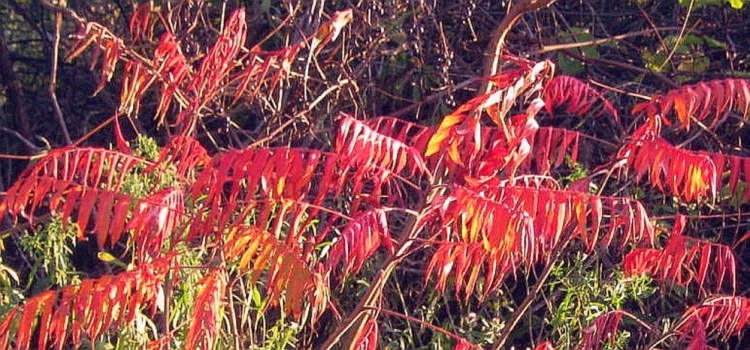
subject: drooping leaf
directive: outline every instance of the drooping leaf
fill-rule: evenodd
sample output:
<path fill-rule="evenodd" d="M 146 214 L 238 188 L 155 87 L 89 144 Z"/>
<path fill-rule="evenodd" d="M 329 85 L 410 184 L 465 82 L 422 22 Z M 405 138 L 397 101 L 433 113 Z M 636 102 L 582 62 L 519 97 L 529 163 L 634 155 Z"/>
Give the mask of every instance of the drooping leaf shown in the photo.
<path fill-rule="evenodd" d="M 631 141 L 625 144 L 618 153 L 618 157 L 626 158 L 625 170 L 634 171 L 636 181 L 640 181 L 647 175 L 650 184 L 660 190 L 672 194 L 687 202 L 709 199 L 716 200 L 718 184 L 718 176 L 716 167 L 711 159 L 704 154 L 697 152 L 680 149 L 673 146 L 667 141 L 656 136 L 651 132 L 637 132 Z"/>
<path fill-rule="evenodd" d="M 193 312 L 187 334 L 185 337 L 184 348 L 189 349 L 213 349 L 216 340 L 219 334 L 221 316 L 221 312 L 224 302 L 223 298 L 226 291 L 226 276 L 223 270 L 219 269 L 215 269 L 206 274 L 197 286 L 200 290 L 196 296 L 193 308 Z"/>
<path fill-rule="evenodd" d="M 140 260 L 145 260 L 149 257 L 157 257 L 167 241 L 174 244 L 181 239 L 176 231 L 180 223 L 185 216 L 185 193 L 180 187 L 171 187 L 139 200 L 126 229 L 132 230 L 132 239 L 136 254 Z"/>
<path fill-rule="evenodd" d="M 104 243 L 107 236 L 118 238 L 122 232 L 130 198 L 120 192 L 127 176 L 137 165 L 148 166 L 150 163 L 143 159 L 132 155 L 98 148 L 66 147 L 51 151 L 33 166 L 26 169 L 9 190 L 2 203 L 13 217 L 22 216 L 33 223 L 34 212 L 42 205 L 47 203 L 50 210 L 54 213 L 62 209 L 62 218 L 64 222 L 72 217 L 74 207 L 78 209 L 77 222 L 79 229 L 79 239 L 83 239 L 93 210 L 100 210 L 95 227 L 99 243 Z M 0 214 L 4 215 L 5 209 Z"/>
<path fill-rule="evenodd" d="M 627 254 L 623 261 L 623 271 L 628 275 L 647 273 L 657 280 L 666 283 L 675 284 L 680 286 L 697 285 L 701 295 L 706 295 L 723 290 L 728 285 L 733 291 L 736 287 L 736 259 L 731 247 L 721 244 L 684 236 L 677 227 L 675 232 L 671 234 L 663 250 L 651 249 L 637 249 Z"/>
<path fill-rule="evenodd" d="M 118 37 L 108 29 L 100 24 L 93 22 L 87 22 L 75 36 L 76 40 L 71 49 L 67 59 L 71 60 L 82 54 L 90 45 L 94 44 L 94 51 L 90 65 L 92 70 L 101 56 L 101 70 L 99 82 L 95 94 L 102 90 L 105 84 L 111 80 L 117 63 L 120 59 L 121 54 L 125 48 L 123 40 Z"/>
<path fill-rule="evenodd" d="M 473 292 L 476 279 L 480 274 L 484 276 L 485 295 L 509 273 L 515 273 L 519 267 L 530 267 L 549 258 L 549 252 L 559 248 L 561 242 L 578 238 L 591 251 L 598 244 L 608 247 L 617 242 L 621 250 L 626 244 L 653 245 L 654 230 L 644 208 L 639 202 L 625 198 L 595 196 L 584 193 L 543 188 L 504 185 L 504 187 L 471 189 L 455 186 L 446 194 L 436 198 L 431 207 L 448 234 L 436 245 L 437 249 L 427 268 L 426 278 L 436 277 L 438 290 L 444 290 L 449 277 L 453 277 L 457 291 L 467 296 Z M 599 232 L 604 226 L 606 233 Z"/>
<path fill-rule="evenodd" d="M 579 238 L 588 249 L 592 250 L 598 244 L 609 247 L 616 242 L 621 250 L 629 243 L 640 245 L 654 245 L 654 229 L 643 205 L 639 202 L 628 198 L 620 197 L 596 196 L 581 192 L 518 186 L 505 186 L 489 191 L 489 197 L 496 201 L 504 203 L 514 203 L 514 209 L 526 212 L 532 218 L 538 247 L 536 252 L 551 252 L 562 239 Z M 565 236 L 564 227 L 574 224 L 575 228 L 570 236 Z M 539 256 L 535 261 L 542 261 L 543 257 Z M 599 231 L 603 228 L 608 229 L 603 233 Z"/>
<path fill-rule="evenodd" d="M 455 164 L 461 164 L 465 162 L 461 159 L 470 159 L 481 150 L 481 146 L 479 117 L 484 110 L 489 117 L 496 125 L 504 127 L 503 132 L 507 132 L 506 127 L 506 117 L 519 98 L 526 97 L 541 89 L 541 84 L 546 80 L 553 69 L 550 62 L 545 61 L 534 64 L 520 61 L 519 67 L 490 78 L 496 84 L 496 89 L 492 92 L 478 96 L 460 106 L 444 117 L 440 125 L 433 135 L 428 144 L 425 154 L 428 158 L 438 153 L 445 154 Z M 514 135 L 505 135 L 503 142 L 511 142 Z M 533 115 L 529 115 L 529 119 L 533 119 Z M 520 142 L 520 138 L 516 141 Z"/>
<path fill-rule="evenodd" d="M 750 157 L 745 157 L 715 152 L 699 152 L 708 157 L 713 161 L 722 181 L 722 185 L 728 186 L 729 193 L 735 195 L 732 197 L 740 202 L 750 202 Z M 726 176 L 726 180 L 722 179 Z M 744 186 L 740 186 L 741 182 Z M 739 190 L 745 188 L 741 191 Z"/>
<path fill-rule="evenodd" d="M 566 106 L 565 113 L 581 116 L 586 114 L 601 103 L 601 110 L 596 114 L 600 115 L 605 112 L 612 116 L 615 122 L 619 124 L 619 117 L 617 111 L 609 100 L 608 100 L 598 91 L 586 83 L 570 76 L 558 75 L 551 79 L 545 84 L 543 94 L 545 103 L 545 107 L 549 115 L 554 115 L 553 111 L 559 107 Z"/>
<path fill-rule="evenodd" d="M 129 271 L 123 272 L 117 275 L 106 275 L 98 279 L 84 279 L 80 285 L 65 286 L 61 291 L 46 291 L 28 299 L 25 304 L 13 309 L 0 323 L 0 345 L 7 344 L 10 338 L 15 336 L 17 348 L 28 348 L 33 330 L 32 326 L 36 319 L 38 326 L 38 345 L 40 349 L 53 348 L 60 350 L 70 345 L 78 347 L 82 345 L 84 339 L 94 340 L 104 332 L 119 328 L 133 320 L 137 311 L 146 306 L 150 306 L 155 311 L 157 296 L 168 271 L 177 269 L 174 261 L 175 255 L 167 255 Z M 7 327 L 15 318 L 20 316 L 20 325 L 15 334 L 11 334 Z"/>
<path fill-rule="evenodd" d="M 729 112 L 736 111 L 742 114 L 742 119 L 746 121 L 750 107 L 750 80 L 731 78 L 722 80 L 715 80 L 684 86 L 678 89 L 670 90 L 664 95 L 654 95 L 651 101 L 638 104 L 633 108 L 633 113 L 645 112 L 649 117 L 660 116 L 668 126 L 673 121 L 667 117 L 674 115 L 682 128 L 689 130 L 694 119 L 705 123 L 712 129 L 725 120 Z"/>
<path fill-rule="evenodd" d="M 579 348 L 589 350 L 597 350 L 602 348 L 604 342 L 614 343 L 616 339 L 616 334 L 623 315 L 622 311 L 616 310 L 605 313 L 598 317 L 587 327 L 582 330 L 582 342 Z"/>
<path fill-rule="evenodd" d="M 365 124 L 348 115 L 343 115 L 339 133 L 336 142 L 336 153 L 340 155 L 345 168 L 356 167 L 358 172 L 365 174 L 372 173 L 376 179 L 376 185 L 385 182 L 393 175 L 399 175 L 403 173 L 408 178 L 420 176 L 428 172 L 421 154 L 415 149 L 398 140 L 377 132 Z"/>
<path fill-rule="evenodd" d="M 379 328 L 376 319 L 369 319 L 366 323 L 358 332 L 353 338 L 352 343 L 354 345 L 353 349 L 360 350 L 374 350 L 378 349 L 377 344 Z"/>
<path fill-rule="evenodd" d="M 700 343 L 705 345 L 705 338 L 714 336 L 724 341 L 730 337 L 738 334 L 750 324 L 750 299 L 740 296 L 714 295 L 706 299 L 700 303 L 691 307 L 683 314 L 682 321 L 678 330 L 686 334 L 695 336 L 694 330 L 699 327 L 706 331 L 704 336 L 699 339 Z"/>
<path fill-rule="evenodd" d="M 180 136 L 175 136 L 160 150 L 158 161 L 146 170 L 150 172 L 159 171 L 158 166 L 168 163 L 173 164 L 176 168 L 176 174 L 181 177 L 190 177 L 190 174 L 195 173 L 201 167 L 207 164 L 211 160 L 206 150 L 198 141 L 190 137 Z"/>
<path fill-rule="evenodd" d="M 394 246 L 390 235 L 385 211 L 382 209 L 375 209 L 362 212 L 358 215 L 342 229 L 339 238 L 333 245 L 330 251 L 327 263 L 330 271 L 342 264 L 343 264 L 342 275 L 356 274 L 360 270 L 362 266 L 382 245 L 390 254 L 394 254 Z"/>
<path fill-rule="evenodd" d="M 194 74 L 189 63 L 184 55 L 180 46 L 173 34 L 166 32 L 161 37 L 158 45 L 154 52 L 154 56 L 151 63 L 155 68 L 159 76 L 162 89 L 158 104 L 154 118 L 160 126 L 165 124 L 166 117 L 173 100 L 179 96 L 182 98 L 177 101 L 183 101 L 181 107 L 185 108 L 188 107 L 185 94 L 186 86 L 188 82 Z M 140 99 L 140 95 L 134 98 Z"/>
<path fill-rule="evenodd" d="M 224 251 L 228 261 L 238 261 L 238 269 L 248 272 L 251 285 L 255 283 L 262 273 L 266 273 L 267 297 L 271 306 L 280 305 L 282 293 L 285 297 L 284 311 L 298 321 L 302 315 L 302 309 L 305 304 L 305 300 L 311 295 L 312 287 L 323 287 L 314 280 L 314 274 L 303 259 L 300 252 L 297 248 L 289 246 L 270 233 L 252 226 L 233 226 L 227 235 Z M 320 304 L 312 307 L 321 308 Z"/>
<path fill-rule="evenodd" d="M 287 231 L 287 240 L 296 243 L 309 221 L 317 215 L 324 200 L 333 195 L 339 195 L 342 190 L 336 187 L 341 175 L 337 155 L 308 149 L 275 148 L 232 150 L 216 156 L 206 164 L 189 191 L 192 198 L 200 198 L 206 214 L 194 218 L 188 239 L 214 234 L 218 234 L 235 223 L 255 215 L 254 224 L 281 236 L 282 222 L 287 219 L 293 223 L 291 230 Z M 361 178 L 351 176 L 346 179 L 355 186 L 363 186 Z M 290 218 L 278 212 L 273 216 L 273 211 L 283 207 L 288 214 L 295 213 L 294 217 Z"/>
<path fill-rule="evenodd" d="M 430 139 L 436 128 L 424 126 L 401 119 L 385 116 L 381 116 L 367 119 L 362 122 L 378 133 L 382 134 L 399 141 L 417 150 L 420 154 L 424 154 Z"/>
<path fill-rule="evenodd" d="M 428 280 L 434 275 L 437 280 L 437 289 L 443 292 L 449 277 L 453 277 L 457 294 L 461 293 L 467 298 L 475 291 L 477 278 L 484 272 L 485 280 L 483 295 L 486 296 L 499 285 L 507 274 L 514 271 L 520 263 L 525 262 L 529 267 L 537 256 L 533 223 L 527 213 L 507 206 L 503 203 L 486 198 L 482 194 L 466 188 L 454 186 L 448 194 L 435 199 L 432 205 L 444 227 L 446 233 L 429 263 L 425 275 Z"/>
<path fill-rule="evenodd" d="M 142 41 L 146 39 L 147 31 L 150 23 L 150 19 L 152 10 L 152 3 L 149 1 L 142 4 L 136 9 L 130 19 L 129 24 L 129 30 L 131 37 L 134 42 Z"/>
<path fill-rule="evenodd" d="M 532 134 L 529 141 L 531 145 L 531 154 L 528 161 L 522 167 L 527 172 L 537 174 L 547 174 L 551 170 L 558 168 L 563 164 L 567 157 L 572 164 L 578 160 L 579 148 L 581 136 L 579 132 L 565 129 L 550 127 L 540 127 L 536 133 Z"/>

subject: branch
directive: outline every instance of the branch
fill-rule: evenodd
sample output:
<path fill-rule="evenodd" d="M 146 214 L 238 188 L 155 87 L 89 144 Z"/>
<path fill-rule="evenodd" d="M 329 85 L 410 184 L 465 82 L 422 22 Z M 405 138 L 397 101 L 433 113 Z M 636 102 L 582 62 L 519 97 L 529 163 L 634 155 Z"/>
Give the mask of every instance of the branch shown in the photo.
<path fill-rule="evenodd" d="M 497 74 L 500 63 L 500 58 L 505 45 L 505 39 L 515 23 L 524 15 L 530 12 L 533 12 L 550 5 L 558 0 L 521 0 L 516 4 L 511 6 L 508 13 L 494 30 L 491 36 L 490 44 L 485 52 L 484 63 L 481 77 L 485 79 L 478 93 L 480 95 L 489 93 L 491 89 L 491 83 L 487 78 Z"/>
<path fill-rule="evenodd" d="M 68 145 L 73 144 L 69 134 L 55 91 L 56 89 L 60 39 L 62 23 L 62 9 L 56 6 L 52 6 L 55 13 L 55 28 L 52 54 L 51 73 L 49 87 L 49 91 L 53 106 L 56 118 L 61 128 L 65 143 Z M 46 1 L 42 0 L 42 2 L 46 7 L 51 5 Z"/>

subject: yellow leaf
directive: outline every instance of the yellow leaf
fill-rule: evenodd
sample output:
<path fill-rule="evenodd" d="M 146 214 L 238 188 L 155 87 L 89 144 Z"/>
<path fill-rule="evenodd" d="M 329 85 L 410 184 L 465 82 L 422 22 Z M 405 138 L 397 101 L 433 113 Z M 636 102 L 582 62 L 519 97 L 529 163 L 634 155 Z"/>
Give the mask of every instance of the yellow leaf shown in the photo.
<path fill-rule="evenodd" d="M 438 152 L 443 146 L 444 141 L 449 137 L 453 126 L 454 126 L 462 121 L 464 116 L 461 114 L 449 114 L 444 118 L 439 127 L 437 131 L 432 137 L 429 142 L 425 155 L 428 157 Z"/>

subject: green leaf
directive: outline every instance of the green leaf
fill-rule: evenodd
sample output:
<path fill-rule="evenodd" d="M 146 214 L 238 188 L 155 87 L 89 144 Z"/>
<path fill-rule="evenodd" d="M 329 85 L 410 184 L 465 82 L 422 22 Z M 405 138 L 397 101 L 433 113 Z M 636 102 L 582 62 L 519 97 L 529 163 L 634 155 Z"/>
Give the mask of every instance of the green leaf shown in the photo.
<path fill-rule="evenodd" d="M 110 263 L 120 267 L 127 268 L 127 264 L 126 264 L 111 254 L 107 252 L 97 252 L 97 257 L 102 261 L 106 263 Z"/>
<path fill-rule="evenodd" d="M 727 0 L 730 4 L 732 8 L 737 9 L 742 9 L 744 5 L 745 1 L 746 0 Z"/>
<path fill-rule="evenodd" d="M 563 74 L 574 75 L 584 72 L 586 68 L 580 61 L 571 58 L 561 53 L 557 55 L 558 66 Z M 573 27 L 568 31 L 559 32 L 558 36 L 562 43 L 582 42 L 592 40 L 593 36 L 589 33 L 587 29 L 577 27 Z M 601 56 L 595 44 L 577 49 L 580 54 L 585 57 L 597 58 Z"/>
<path fill-rule="evenodd" d="M 726 1 L 718 0 L 694 0 L 693 5 L 693 9 L 699 9 L 705 6 L 710 6 L 721 5 L 724 3 L 729 3 L 731 7 L 738 10 L 743 8 L 745 3 L 748 0 L 724 0 Z M 693 0 L 679 0 L 679 4 L 684 8 L 688 8 Z"/>

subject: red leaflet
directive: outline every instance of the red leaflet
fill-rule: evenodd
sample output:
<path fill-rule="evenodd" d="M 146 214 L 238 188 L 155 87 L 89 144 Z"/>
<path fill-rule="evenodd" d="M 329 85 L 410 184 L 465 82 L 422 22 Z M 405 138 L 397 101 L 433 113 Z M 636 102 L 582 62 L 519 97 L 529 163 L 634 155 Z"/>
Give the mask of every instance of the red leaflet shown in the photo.
<path fill-rule="evenodd" d="M 88 22 L 81 30 L 80 32 L 74 35 L 77 39 L 70 51 L 67 59 L 71 60 L 82 54 L 91 44 L 96 44 L 90 65 L 93 69 L 103 52 L 102 64 L 99 84 L 95 93 L 98 93 L 104 86 L 112 78 L 116 64 L 119 61 L 121 52 L 125 49 L 123 41 L 102 25 L 94 22 Z"/>
<path fill-rule="evenodd" d="M 636 274 L 647 273 L 653 276 L 657 276 L 659 273 L 658 264 L 662 255 L 662 250 L 651 248 L 636 248 L 624 257 L 622 268 L 624 272 L 628 277 Z"/>
<path fill-rule="evenodd" d="M 449 276 L 454 275 L 456 293 L 463 293 L 466 299 L 472 294 L 481 271 L 484 270 L 485 282 L 483 293 L 485 297 L 500 284 L 507 273 L 515 271 L 517 265 L 523 261 L 529 267 L 538 256 L 536 238 L 533 223 L 526 212 L 487 198 L 481 193 L 463 187 L 453 186 L 449 194 L 435 199 L 432 205 L 444 227 L 444 235 L 426 270 L 426 280 L 435 275 L 438 290 L 443 291 Z"/>
<path fill-rule="evenodd" d="M 491 120 L 498 126 L 503 126 L 504 134 L 507 122 L 506 118 L 511 108 L 519 97 L 528 97 L 540 89 L 542 84 L 552 70 L 551 62 L 545 61 L 534 64 L 521 64 L 521 67 L 501 74 L 493 78 L 498 89 L 493 92 L 476 97 L 456 109 L 445 117 L 439 127 L 430 140 L 424 155 L 428 157 L 438 153 L 446 154 L 454 164 L 463 164 L 462 158 L 469 159 L 481 149 L 479 118 L 481 114 L 476 112 L 486 111 Z M 505 142 L 510 142 L 514 135 L 504 135 Z"/>
<path fill-rule="evenodd" d="M 187 177 L 192 178 L 191 174 L 197 172 L 198 168 L 204 166 L 211 160 L 205 148 L 196 140 L 190 137 L 182 136 L 175 136 L 162 148 L 159 154 L 159 158 L 155 164 L 147 168 L 148 172 L 156 172 L 160 171 L 159 166 L 165 163 L 172 163 L 176 168 L 176 174 L 181 177 Z"/>
<path fill-rule="evenodd" d="M 46 349 L 51 340 L 51 346 L 61 350 L 65 346 L 72 345 L 79 348 L 85 337 L 90 340 L 96 339 L 102 331 L 117 328 L 132 321 L 136 311 L 147 305 L 155 305 L 155 301 L 168 270 L 175 269 L 174 262 L 175 254 L 154 260 L 153 262 L 114 276 L 105 276 L 99 279 L 84 279 L 79 286 L 65 286 L 61 292 L 46 291 L 28 299 L 25 304 L 10 311 L 0 323 L 0 345 L 7 347 L 8 339 L 15 336 L 16 344 L 22 348 L 28 348 L 33 329 L 34 321 L 41 310 L 38 320 L 39 334 L 38 345 L 40 349 Z M 21 318 L 16 334 L 11 334 L 9 327 L 18 314 Z"/>
<path fill-rule="evenodd" d="M 168 349 L 173 338 L 172 336 L 168 334 L 168 335 L 160 337 L 154 340 L 150 341 L 146 344 L 146 350 L 159 350 Z"/>
<path fill-rule="evenodd" d="M 355 347 L 352 349 L 361 350 L 377 350 L 378 330 L 378 325 L 375 319 L 370 319 L 354 336 L 352 343 Z"/>
<path fill-rule="evenodd" d="M 376 132 L 382 134 L 406 144 L 411 147 L 415 148 L 422 155 L 425 151 L 429 140 L 434 132 L 434 128 L 431 128 L 400 119 L 393 117 L 383 116 L 366 119 L 367 120 L 361 121 L 371 128 Z"/>
<path fill-rule="evenodd" d="M 452 113 L 444 117 L 437 130 L 430 139 L 424 156 L 429 157 L 441 151 L 445 152 L 445 147 L 449 144 L 453 145 L 464 139 L 463 136 L 470 129 L 459 130 L 458 125 L 466 119 L 468 113 L 475 109 L 471 102 L 479 103 L 476 98 L 461 106 Z M 451 160 L 455 163 L 460 164 L 460 157 L 454 151 L 449 154 Z M 478 123 L 477 128 L 478 131 Z"/>
<path fill-rule="evenodd" d="M 555 348 L 551 342 L 549 341 L 544 341 L 544 342 L 537 344 L 537 346 L 533 349 L 536 350 L 555 350 Z"/>
<path fill-rule="evenodd" d="M 679 331 L 684 334 L 683 339 L 692 335 L 690 343 L 692 347 L 700 349 L 702 346 L 706 346 L 706 338 L 710 336 L 715 336 L 725 341 L 730 337 L 738 334 L 746 327 L 750 324 L 750 299 L 739 296 L 735 296 L 716 295 L 708 298 L 699 304 L 690 308 L 684 313 Z M 705 332 L 695 332 L 696 328 L 705 329 Z"/>
<path fill-rule="evenodd" d="M 733 194 L 732 199 L 740 202 L 750 202 L 750 177 L 750 158 L 713 152 L 699 152 L 710 158 L 714 163 L 719 174 L 723 174 L 728 173 L 727 180 L 721 183 L 728 185 L 729 193 Z M 741 180 L 745 185 L 743 191 L 739 192 L 739 186 Z"/>
<path fill-rule="evenodd" d="M 587 350 L 599 350 L 602 346 L 602 342 L 606 341 L 612 344 L 616 339 L 616 335 L 619 324 L 622 318 L 623 314 L 620 310 L 614 310 L 606 313 L 596 318 L 591 325 L 582 330 L 583 334 L 582 342 L 579 348 Z"/>
<path fill-rule="evenodd" d="M 721 244 L 709 242 L 673 233 L 669 238 L 663 250 L 649 249 L 637 249 L 627 254 L 623 261 L 623 271 L 628 275 L 647 273 L 653 276 L 657 280 L 684 286 L 694 283 L 698 286 L 701 295 L 707 295 L 713 292 L 720 292 L 726 284 L 731 285 L 731 290 L 735 290 L 736 266 L 736 260 L 731 247 Z"/>
<path fill-rule="evenodd" d="M 501 73 L 494 77 L 490 78 L 495 85 L 497 90 L 486 95 L 487 97 L 480 109 L 487 108 L 487 112 L 490 119 L 498 126 L 503 126 L 506 122 L 505 120 L 512 107 L 515 105 L 518 98 L 528 98 L 536 92 L 540 91 L 547 80 L 551 78 L 551 75 L 554 70 L 554 65 L 550 61 L 532 62 L 527 62 L 515 61 L 520 67 Z"/>
<path fill-rule="evenodd" d="M 10 329 L 19 311 L 19 308 L 14 308 L 9 311 L 5 316 L 5 317 L 0 323 L 0 347 L 5 349 L 9 349 L 8 345 L 10 337 Z"/>
<path fill-rule="evenodd" d="M 250 100 L 254 99 L 259 92 L 263 91 L 269 94 L 275 89 L 281 79 L 287 76 L 291 70 L 292 64 L 302 50 L 310 43 L 309 50 L 313 51 L 311 55 L 317 54 L 323 46 L 336 38 L 340 32 L 352 19 L 352 10 L 335 12 L 330 20 L 320 26 L 312 36 L 298 43 L 276 51 L 264 51 L 255 46 L 240 59 L 244 66 L 241 72 L 231 78 L 233 82 L 239 81 L 233 97 L 233 105 L 243 96 Z"/>
<path fill-rule="evenodd" d="M 52 291 L 45 291 L 30 299 L 23 308 L 16 335 L 16 341 L 20 350 L 25 350 L 29 349 L 30 342 L 33 331 L 34 320 L 36 319 L 39 309 L 43 308 L 44 311 L 41 319 L 48 321 L 50 316 L 48 309 L 56 302 L 56 292 Z M 46 345 L 48 333 L 40 333 L 39 345 Z M 46 324 L 40 324 L 40 328 L 46 328 Z"/>
<path fill-rule="evenodd" d="M 238 9 L 231 14 L 214 46 L 207 52 L 205 57 L 203 58 L 194 78 L 190 83 L 188 89 L 196 96 L 205 101 L 209 99 L 216 91 L 222 87 L 221 81 L 225 79 L 231 68 L 233 67 L 235 59 L 245 44 L 247 31 L 247 23 L 245 20 L 245 13 L 244 9 Z"/>
<path fill-rule="evenodd" d="M 122 153 L 127 154 L 131 154 L 131 151 L 127 142 L 124 136 L 120 125 L 119 116 L 114 116 L 114 134 L 116 145 L 117 150 Z"/>
<path fill-rule="evenodd" d="M 485 298 L 491 292 L 500 285 L 507 274 L 514 271 L 516 267 L 512 256 L 504 254 L 491 254 L 485 250 L 481 243 L 471 243 L 443 241 L 438 244 L 437 250 L 433 254 L 425 273 L 425 279 L 436 278 L 436 289 L 443 293 L 447 284 L 448 279 L 452 276 L 455 283 L 456 295 L 467 300 L 472 294 L 476 286 L 476 282 L 480 275 L 484 276 L 486 280 L 481 298 Z"/>
<path fill-rule="evenodd" d="M 118 210 L 122 208 L 115 204 L 123 200 L 122 195 L 116 194 L 121 189 L 126 175 L 133 170 L 137 164 L 148 165 L 149 163 L 143 159 L 127 154 L 103 149 L 76 147 L 66 147 L 51 151 L 34 165 L 23 172 L 8 192 L 2 204 L 13 217 L 22 216 L 31 221 L 36 210 L 49 197 L 49 209 L 56 213 L 63 206 L 62 217 L 64 221 L 71 218 L 74 208 L 78 207 L 79 238 L 83 238 L 83 233 L 87 226 L 92 210 L 99 208 L 105 221 L 98 224 L 96 231 L 101 234 L 111 228 L 106 222 L 112 217 L 118 217 Z M 109 210 L 115 210 L 113 215 Z"/>
<path fill-rule="evenodd" d="M 515 209 L 526 212 L 534 222 L 535 242 L 537 246 L 536 254 L 552 251 L 561 240 L 580 237 L 590 251 L 599 243 L 609 247 L 617 237 L 621 250 L 629 243 L 653 245 L 654 229 L 642 205 L 637 201 L 628 198 L 595 196 L 580 192 L 517 186 L 505 186 L 489 191 L 488 197 L 501 203 L 512 202 Z M 572 224 L 575 229 L 570 236 L 565 236 L 564 228 Z M 599 232 L 604 218 L 608 219 L 605 226 L 609 229 L 603 235 Z M 531 261 L 543 261 L 544 255 L 532 256 L 525 255 Z"/>
<path fill-rule="evenodd" d="M 332 16 L 330 21 L 321 26 L 318 31 L 311 40 L 311 50 L 315 50 L 320 46 L 324 46 L 329 42 L 336 39 L 342 30 L 353 18 L 353 14 L 351 9 L 342 11 L 338 11 Z"/>
<path fill-rule="evenodd" d="M 149 2 L 145 2 L 138 7 L 130 19 L 129 26 L 130 35 L 134 42 L 142 41 L 146 39 L 147 31 L 149 26 L 151 13 L 151 1 L 147 1 Z"/>
<path fill-rule="evenodd" d="M 329 255 L 327 266 L 328 270 L 332 270 L 342 263 L 344 265 L 341 275 L 346 276 L 350 274 L 356 274 L 369 257 L 373 255 L 382 245 L 390 254 L 394 254 L 394 248 L 388 228 L 388 224 L 385 211 L 382 209 L 375 209 L 362 212 L 357 216 L 342 229 L 339 238 L 332 246 Z"/>
<path fill-rule="evenodd" d="M 619 117 L 617 111 L 611 103 L 600 92 L 593 88 L 588 84 L 573 77 L 561 75 L 553 78 L 545 84 L 543 93 L 546 111 L 550 115 L 554 115 L 553 110 L 566 105 L 565 113 L 570 114 L 583 116 L 593 109 L 600 101 L 602 105 L 601 109 L 596 115 L 600 115 L 605 111 L 612 116 L 615 122 L 619 124 Z"/>
<path fill-rule="evenodd" d="M 139 110 L 140 105 L 140 101 L 148 88 L 156 81 L 156 77 L 149 73 L 148 67 L 143 63 L 135 61 L 128 61 L 125 65 L 120 96 L 120 105 L 117 111 L 126 115 L 131 115 Z"/>
<path fill-rule="evenodd" d="M 725 120 L 728 113 L 732 111 L 739 111 L 743 116 L 743 120 L 746 120 L 750 109 L 750 79 L 734 79 L 715 80 L 682 87 L 678 89 L 668 91 L 666 95 L 655 95 L 651 101 L 638 104 L 633 108 L 633 113 L 645 112 L 649 117 L 660 116 L 665 122 L 670 123 L 666 117 L 674 111 L 677 120 L 684 129 L 689 131 L 693 119 L 703 122 L 707 122 L 709 128 L 713 128 Z"/>
<path fill-rule="evenodd" d="M 191 227 L 190 239 L 215 232 L 217 233 L 232 225 L 232 220 L 243 220 L 255 212 L 255 225 L 281 236 L 282 222 L 287 219 L 295 223 L 287 237 L 290 242 L 295 242 L 306 227 L 306 223 L 313 219 L 318 212 L 318 208 L 328 196 L 336 191 L 335 187 L 341 173 L 338 167 L 338 158 L 335 154 L 305 149 L 277 148 L 230 150 L 212 159 L 198 176 L 190 190 L 192 198 L 206 197 L 203 201 L 207 213 L 204 218 L 200 215 L 196 216 Z M 279 204 L 284 204 L 284 209 L 296 217 L 288 218 L 280 212 L 273 214 Z M 355 185 L 363 183 L 363 179 L 353 176 L 346 179 Z M 296 221 L 303 212 L 307 219 L 301 222 Z"/>
<path fill-rule="evenodd" d="M 575 163 L 578 159 L 580 136 L 580 132 L 565 129 L 550 127 L 541 127 L 538 131 L 529 137 L 532 152 L 528 162 L 521 166 L 525 171 L 537 174 L 548 174 L 550 170 L 556 169 L 562 165 L 565 160 L 566 156 L 570 156 L 570 162 Z"/>
<path fill-rule="evenodd" d="M 339 133 L 337 137 L 335 151 L 340 157 L 345 173 L 353 168 L 357 177 L 372 178 L 375 187 L 380 187 L 394 176 L 402 176 L 408 179 L 418 179 L 424 175 L 429 173 L 422 155 L 414 148 L 400 141 L 379 133 L 375 131 L 365 124 L 347 115 L 343 115 Z"/>
<path fill-rule="evenodd" d="M 190 326 L 185 337 L 184 348 L 189 349 L 212 349 L 220 328 L 220 311 L 224 303 L 223 299 L 226 292 L 226 276 L 224 271 L 220 269 L 214 269 L 205 275 L 197 286 L 200 290 L 196 296 Z"/>
<path fill-rule="evenodd" d="M 690 334 L 684 335 L 681 339 L 689 338 L 689 342 L 685 348 L 687 350 L 715 350 L 716 348 L 708 346 L 708 341 L 707 336 L 705 330 L 705 326 L 702 321 L 695 320 L 695 326 L 689 330 Z"/>
<path fill-rule="evenodd" d="M 162 190 L 139 201 L 127 226 L 127 230 L 132 230 L 132 243 L 139 261 L 148 261 L 148 258 L 158 256 L 170 236 L 170 244 L 176 244 L 181 237 L 176 230 L 185 215 L 185 196 L 183 190 L 177 187 L 173 187 Z"/>
<path fill-rule="evenodd" d="M 463 338 L 461 338 L 461 340 L 454 346 L 453 350 L 466 350 L 477 349 L 480 348 L 476 346 L 467 340 Z"/>
<path fill-rule="evenodd" d="M 175 38 L 170 32 L 162 34 L 159 44 L 154 52 L 153 65 L 157 71 L 162 85 L 162 91 L 156 113 L 154 117 L 160 125 L 164 124 L 166 116 L 173 99 L 180 94 L 184 95 L 183 89 L 186 82 L 192 77 L 193 73 L 191 68 L 183 54 L 181 48 Z M 187 107 L 184 100 L 185 96 L 181 96 L 183 100 L 181 107 Z"/>
<path fill-rule="evenodd" d="M 560 242 L 579 237 L 590 251 L 598 244 L 609 246 L 616 240 L 622 250 L 627 243 L 653 244 L 654 230 L 640 202 L 624 198 L 600 197 L 578 192 L 552 190 L 544 188 L 511 186 L 497 188 L 471 189 L 456 186 L 450 187 L 450 193 L 436 198 L 433 202 L 432 209 L 444 226 L 445 234 L 427 268 L 426 277 L 436 276 L 438 290 L 444 290 L 448 277 L 454 276 L 457 292 L 463 292 L 467 296 L 472 293 L 475 279 L 484 272 L 486 289 L 482 292 L 485 296 L 509 273 L 522 266 L 530 267 L 549 258 L 548 252 L 557 250 Z M 602 235 L 599 231 L 604 217 L 608 231 Z"/>
<path fill-rule="evenodd" d="M 641 181 L 647 173 L 649 182 L 658 189 L 676 196 L 687 202 L 699 201 L 708 198 L 715 200 L 717 195 L 718 179 L 717 169 L 712 161 L 707 155 L 697 152 L 678 149 L 659 137 L 646 133 L 639 137 L 635 137 L 618 152 L 618 157 L 627 159 L 625 170 L 635 171 L 636 181 Z"/>

